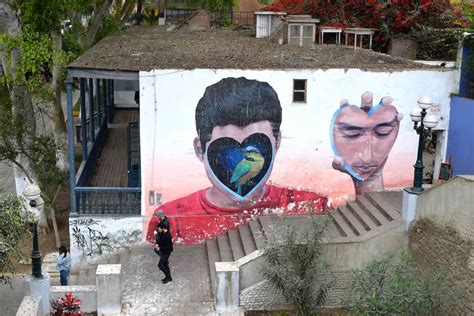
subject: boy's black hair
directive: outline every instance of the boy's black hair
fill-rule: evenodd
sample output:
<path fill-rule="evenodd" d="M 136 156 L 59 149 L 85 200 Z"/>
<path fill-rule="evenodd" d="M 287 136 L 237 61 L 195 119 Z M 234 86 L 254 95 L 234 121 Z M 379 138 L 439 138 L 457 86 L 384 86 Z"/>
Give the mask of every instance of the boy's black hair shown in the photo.
<path fill-rule="evenodd" d="M 266 120 L 270 122 L 272 126 L 274 136 L 278 139 L 282 117 L 282 110 L 278 96 L 274 90 L 268 83 L 255 80 L 250 80 L 243 77 L 238 78 L 227 78 L 223 79 L 217 83 L 207 87 L 205 93 L 198 103 L 195 114 L 196 129 L 200 140 L 203 152 L 205 152 L 206 143 L 210 140 L 213 128 L 217 126 L 235 125 L 240 127 L 244 127 L 250 124 Z"/>

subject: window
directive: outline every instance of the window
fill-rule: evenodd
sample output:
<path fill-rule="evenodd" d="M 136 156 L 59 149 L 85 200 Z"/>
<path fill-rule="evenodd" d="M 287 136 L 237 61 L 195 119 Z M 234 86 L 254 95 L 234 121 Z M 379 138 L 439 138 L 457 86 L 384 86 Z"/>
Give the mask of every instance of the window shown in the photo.
<path fill-rule="evenodd" d="M 298 79 L 294 79 L 293 82 L 293 102 L 298 103 L 306 103 L 306 90 L 307 80 L 303 79 L 304 80 Z"/>
<path fill-rule="evenodd" d="M 290 45 L 305 46 L 311 46 L 314 42 L 315 30 L 314 25 L 308 24 L 289 24 L 288 35 L 288 42 Z"/>

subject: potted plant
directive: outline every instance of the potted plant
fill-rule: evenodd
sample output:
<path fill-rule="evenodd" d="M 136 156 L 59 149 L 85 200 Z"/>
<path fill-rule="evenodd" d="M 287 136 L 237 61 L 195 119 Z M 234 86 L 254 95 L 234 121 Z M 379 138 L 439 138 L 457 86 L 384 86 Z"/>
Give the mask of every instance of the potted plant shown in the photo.
<path fill-rule="evenodd" d="M 56 316 L 77 316 L 81 315 L 80 304 L 81 306 L 81 300 L 75 297 L 73 297 L 72 293 L 66 293 L 64 297 L 59 297 L 51 300 L 51 315 Z"/>

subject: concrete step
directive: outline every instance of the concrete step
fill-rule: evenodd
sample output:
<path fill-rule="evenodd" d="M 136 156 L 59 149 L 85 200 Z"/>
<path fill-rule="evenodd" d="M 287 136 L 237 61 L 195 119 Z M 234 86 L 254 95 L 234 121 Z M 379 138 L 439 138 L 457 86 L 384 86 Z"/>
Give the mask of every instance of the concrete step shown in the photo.
<path fill-rule="evenodd" d="M 123 266 L 129 261 L 130 255 L 130 250 L 125 250 L 120 253 L 119 264 L 121 264 Z"/>
<path fill-rule="evenodd" d="M 95 285 L 96 283 L 96 273 L 97 267 L 95 264 L 88 269 L 87 277 L 85 285 Z"/>
<path fill-rule="evenodd" d="M 120 254 L 118 253 L 114 253 L 113 255 L 108 258 L 108 264 L 119 264 L 120 262 Z"/>
<path fill-rule="evenodd" d="M 206 240 L 206 245 L 208 258 L 210 273 L 211 283 L 213 291 L 213 293 L 216 293 L 216 277 L 215 262 L 220 262 L 221 260 L 217 241 L 216 239 L 212 239 L 210 240 Z"/>
<path fill-rule="evenodd" d="M 351 210 L 354 215 L 354 216 L 358 217 L 359 221 L 360 221 L 367 231 L 369 231 L 379 226 L 376 221 L 376 220 L 369 216 L 365 210 L 360 207 L 358 203 L 354 202 L 347 202 L 346 207 L 350 210 Z"/>
<path fill-rule="evenodd" d="M 77 281 L 77 285 L 86 285 L 88 273 L 89 270 L 87 269 L 81 269 L 79 272 L 78 278 Z"/>
<path fill-rule="evenodd" d="M 260 216 L 259 219 L 262 229 L 264 235 L 267 232 L 272 231 L 275 227 L 274 216 Z"/>
<path fill-rule="evenodd" d="M 262 227 L 259 220 L 258 219 L 256 220 L 252 220 L 248 223 L 255 243 L 257 248 L 258 249 L 262 249 L 264 246 L 264 242 L 263 238 Z"/>
<path fill-rule="evenodd" d="M 352 237 L 356 236 L 353 230 L 342 216 L 340 212 L 336 211 L 334 211 L 329 214 L 331 214 L 333 223 L 335 224 L 339 232 L 341 237 Z"/>
<path fill-rule="evenodd" d="M 228 235 L 218 235 L 217 240 L 218 246 L 221 259 L 222 262 L 230 262 L 234 261 L 231 247 Z"/>
<path fill-rule="evenodd" d="M 230 243 L 231 249 L 232 249 L 233 261 L 235 261 L 245 256 L 245 253 L 239 233 L 237 230 L 232 229 L 227 232 Z"/>
<path fill-rule="evenodd" d="M 360 207 L 364 209 L 365 212 L 375 220 L 378 226 L 382 225 L 388 222 L 389 222 L 389 220 L 379 209 L 379 208 L 372 204 L 372 202 L 365 196 L 358 196 L 356 200 L 356 201 Z"/>
<path fill-rule="evenodd" d="M 337 212 L 339 212 L 344 219 L 351 228 L 355 234 L 355 235 L 359 236 L 367 231 L 358 218 L 354 216 L 354 214 L 345 206 L 341 206 L 337 208 Z"/>
<path fill-rule="evenodd" d="M 238 227 L 238 229 L 241 241 L 244 249 L 245 255 L 247 255 L 252 252 L 256 250 L 257 248 L 249 225 L 248 224 L 246 225 L 242 225 Z"/>
<path fill-rule="evenodd" d="M 78 277 L 78 275 L 76 274 L 71 274 L 69 278 L 68 284 L 71 285 L 77 285 Z"/>
<path fill-rule="evenodd" d="M 391 220 L 395 219 L 400 218 L 401 214 L 402 205 L 402 195 L 401 191 L 389 191 L 385 192 L 371 192 L 367 194 L 367 198 L 388 218 Z"/>

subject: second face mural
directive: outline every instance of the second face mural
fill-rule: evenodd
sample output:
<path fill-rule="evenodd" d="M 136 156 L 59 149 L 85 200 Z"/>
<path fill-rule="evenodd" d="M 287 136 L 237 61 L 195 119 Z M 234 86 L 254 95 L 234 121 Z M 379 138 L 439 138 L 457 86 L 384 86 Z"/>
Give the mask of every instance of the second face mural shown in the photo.
<path fill-rule="evenodd" d="M 310 213 L 323 214 L 332 206 L 330 191 L 321 192 L 311 187 L 303 187 L 285 183 L 285 177 L 275 177 L 273 171 L 286 161 L 277 159 L 280 150 L 288 140 L 282 137 L 283 110 L 279 95 L 268 82 L 240 77 L 227 77 L 205 87 L 195 107 L 184 106 L 176 111 L 192 111 L 195 131 L 194 138 L 186 136 L 193 145 L 193 151 L 201 165 L 180 164 L 179 159 L 174 162 L 161 158 L 160 148 L 164 149 L 167 144 L 160 145 L 160 139 L 142 154 L 149 163 L 143 170 L 158 170 L 144 173 L 144 192 L 165 190 L 164 185 L 173 192 L 183 192 L 181 196 L 177 193 L 175 199 L 166 199 L 165 191 L 162 205 L 146 205 L 151 219 L 146 225 L 148 240 L 153 242 L 157 217 L 152 214 L 161 209 L 169 219 L 172 233 L 178 242 L 197 243 L 215 236 L 246 222 L 253 216 L 273 212 L 287 214 Z M 355 194 L 384 189 L 383 171 L 392 148 L 396 142 L 402 117 L 390 97 L 383 97 L 380 102 L 374 105 L 372 92 L 366 92 L 362 94 L 360 106 L 351 105 L 347 99 L 342 100 L 333 114 L 327 113 L 329 128 L 325 136 L 332 151 L 325 162 L 333 171 L 348 175 L 347 179 L 352 179 Z M 159 167 L 163 164 L 174 165 L 182 176 L 166 177 L 159 174 L 170 172 Z M 301 152 L 312 149 L 301 147 L 294 148 L 294 155 L 301 159 Z M 178 132 L 185 122 L 174 122 L 178 125 L 167 125 L 174 130 L 168 132 Z M 286 148 L 286 156 L 291 155 L 291 148 Z M 189 124 L 190 118 L 187 112 L 185 121 Z M 174 140 L 169 143 L 178 148 Z M 286 166 L 297 169 L 302 166 Z M 177 138 L 185 140 L 184 135 Z M 299 124 L 295 120 L 290 124 Z M 155 131 L 155 140 L 159 133 Z M 196 183 L 202 183 L 200 189 Z"/>

